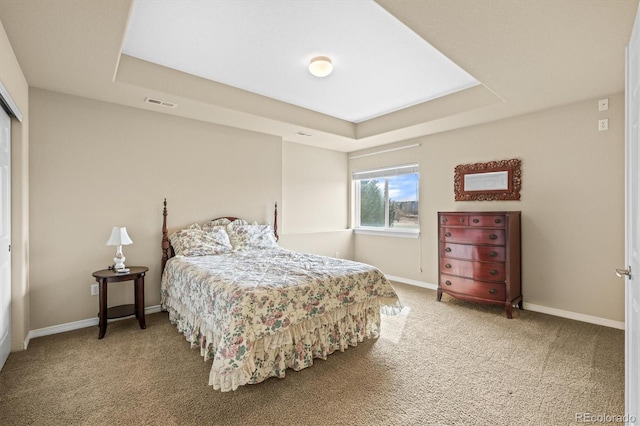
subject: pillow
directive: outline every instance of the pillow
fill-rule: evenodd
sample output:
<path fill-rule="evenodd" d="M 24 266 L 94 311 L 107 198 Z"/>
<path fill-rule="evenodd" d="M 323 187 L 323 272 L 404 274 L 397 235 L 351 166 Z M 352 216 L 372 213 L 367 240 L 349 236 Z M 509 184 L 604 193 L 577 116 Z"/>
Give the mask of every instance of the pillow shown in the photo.
<path fill-rule="evenodd" d="M 206 222 L 202 225 L 202 230 L 207 231 L 213 228 L 222 226 L 224 227 L 231 223 L 232 223 L 229 219 L 225 218 L 219 218 L 217 219 L 213 219 Z M 233 221 L 234 224 L 247 224 L 247 222 L 241 219 L 237 219 Z"/>
<path fill-rule="evenodd" d="M 231 244 L 236 251 L 257 248 L 273 248 L 278 246 L 272 227 L 269 225 L 251 225 L 245 224 L 241 225 L 234 222 L 226 226 Z"/>
<path fill-rule="evenodd" d="M 174 232 L 169 238 L 176 255 L 189 256 L 199 256 L 216 255 L 228 252 L 232 250 L 229 238 L 224 228 L 220 227 L 212 229 L 206 232 L 198 228 L 190 228 Z"/>

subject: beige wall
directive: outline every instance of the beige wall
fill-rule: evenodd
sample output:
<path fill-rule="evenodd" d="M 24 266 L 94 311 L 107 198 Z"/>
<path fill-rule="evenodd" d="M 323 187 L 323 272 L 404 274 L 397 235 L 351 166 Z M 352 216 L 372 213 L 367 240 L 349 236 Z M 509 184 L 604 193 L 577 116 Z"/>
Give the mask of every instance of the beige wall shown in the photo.
<path fill-rule="evenodd" d="M 418 161 L 420 165 L 420 190 L 421 240 L 357 235 L 355 245 L 356 259 L 376 265 L 388 274 L 426 283 L 437 283 L 437 212 L 451 210 L 522 210 L 523 295 L 526 303 L 622 322 L 624 318 L 624 281 L 614 275 L 613 268 L 624 266 L 624 94 L 616 94 L 609 97 L 610 111 L 598 112 L 596 99 L 496 122 L 434 135 L 405 143 L 422 142 L 420 147 L 350 160 L 350 170 Z M 454 202 L 453 173 L 455 165 L 520 157 L 522 161 L 522 201 Z M 597 132 L 597 119 L 609 117 L 609 131 Z"/>
<path fill-rule="evenodd" d="M 91 272 L 111 265 L 115 250 L 105 245 L 112 226 L 126 226 L 135 244 L 123 248 L 127 265 L 146 265 L 151 269 L 146 278 L 145 300 L 147 307 L 159 304 L 159 276 L 162 200 L 168 198 L 169 228 L 173 229 L 218 216 L 232 215 L 263 223 L 272 223 L 274 201 L 279 203 L 279 230 L 282 247 L 322 254 L 353 258 L 353 239 L 346 227 L 348 195 L 346 154 L 284 142 L 282 138 L 31 88 L 32 141 L 31 172 L 31 330 L 96 317 L 97 296 L 90 296 Z M 109 304 L 130 303 L 132 296 L 131 283 L 110 285 Z"/>
<path fill-rule="evenodd" d="M 146 278 L 145 301 L 147 306 L 159 305 L 162 209 L 163 198 L 167 197 L 169 228 L 176 228 L 218 216 L 232 215 L 263 223 L 273 219 L 273 202 L 281 202 L 282 144 L 281 138 L 32 88 L 31 93 L 31 168 L 31 330 L 96 317 L 98 298 L 90 295 L 91 272 L 111 265 L 115 249 L 105 245 L 112 226 L 126 226 L 134 244 L 123 248 L 127 265 L 145 265 L 151 268 Z M 123 303 L 132 298 L 131 283 L 110 285 L 109 304 Z"/>
<path fill-rule="evenodd" d="M 30 328 L 29 319 L 29 184 L 28 176 L 29 170 L 29 110 L 28 85 L 13 51 L 1 22 L 0 23 L 0 80 L 7 90 L 23 116 L 22 123 L 12 117 L 11 127 L 12 137 L 12 273 L 11 290 L 12 294 L 11 335 L 11 345 L 13 351 L 22 349 Z"/>
<path fill-rule="evenodd" d="M 271 222 L 273 201 L 279 201 L 281 245 L 286 248 L 360 260 L 376 265 L 388 274 L 428 283 L 437 283 L 436 211 L 443 210 L 523 210 L 524 302 L 623 322 L 624 299 L 623 283 L 610 271 L 624 262 L 624 167 L 623 94 L 611 96 L 608 114 L 598 113 L 595 100 L 479 126 L 440 134 L 377 149 L 418 142 L 423 146 L 347 161 L 347 154 L 286 142 L 279 138 L 31 88 L 31 330 L 95 317 L 98 298 L 89 295 L 91 272 L 112 263 L 113 249 L 104 245 L 112 225 L 127 225 L 135 244 L 124 248 L 128 265 L 143 264 L 150 267 L 146 289 L 146 306 L 159 304 L 159 246 L 162 198 L 169 199 L 169 226 L 175 228 L 218 215 L 236 215 L 263 222 Z M 421 240 L 358 235 L 355 239 L 348 227 L 348 171 L 413 161 L 421 163 Z M 452 182 L 454 165 L 518 157 L 523 161 L 522 201 L 516 202 L 454 202 Z M 110 302 L 129 301 L 131 290 L 125 285 L 110 292 Z M 610 121 L 610 131 L 597 133 L 597 119 L 606 116 Z"/>
<path fill-rule="evenodd" d="M 283 170 L 283 184 L 285 191 L 283 195 L 283 215 L 284 223 L 283 227 L 287 233 L 304 233 L 321 229 L 327 231 L 344 230 L 348 228 L 348 185 L 347 154 L 340 152 L 303 145 L 286 141 L 283 146 L 283 163 L 287 166 Z"/>
<path fill-rule="evenodd" d="M 283 195 L 281 245 L 292 250 L 303 251 L 334 257 L 354 259 L 354 242 L 352 232 L 348 227 L 348 171 L 347 154 L 340 152 L 293 143 L 286 141 L 283 145 Z"/>

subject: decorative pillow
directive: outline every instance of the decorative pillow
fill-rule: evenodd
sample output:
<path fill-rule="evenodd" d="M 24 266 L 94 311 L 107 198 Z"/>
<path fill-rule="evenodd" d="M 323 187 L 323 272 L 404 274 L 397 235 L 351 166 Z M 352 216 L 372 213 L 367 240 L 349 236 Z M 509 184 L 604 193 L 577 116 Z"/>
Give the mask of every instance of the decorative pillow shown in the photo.
<path fill-rule="evenodd" d="M 217 219 L 213 219 L 206 222 L 202 225 L 202 230 L 207 231 L 210 229 L 221 226 L 224 227 L 231 223 L 232 223 L 229 219 L 225 218 L 221 218 Z M 234 224 L 247 224 L 247 222 L 241 219 L 237 219 L 233 221 Z"/>
<path fill-rule="evenodd" d="M 173 233 L 169 238 L 176 255 L 189 256 L 199 256 L 216 255 L 228 252 L 232 250 L 229 238 L 224 228 L 220 227 L 212 229 L 206 232 L 200 229 L 190 227 Z"/>
<path fill-rule="evenodd" d="M 238 251 L 241 250 L 257 248 L 269 248 L 278 247 L 278 245 L 274 235 L 273 228 L 269 225 L 247 225 L 249 224 L 239 225 L 234 222 L 226 226 L 228 235 L 234 250 Z"/>

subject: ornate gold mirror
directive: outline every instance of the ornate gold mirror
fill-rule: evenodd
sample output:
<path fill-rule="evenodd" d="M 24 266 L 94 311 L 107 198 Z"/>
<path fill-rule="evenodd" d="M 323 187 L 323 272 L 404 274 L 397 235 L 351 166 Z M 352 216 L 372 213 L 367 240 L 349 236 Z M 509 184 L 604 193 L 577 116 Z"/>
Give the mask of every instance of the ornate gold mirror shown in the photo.
<path fill-rule="evenodd" d="M 521 160 L 517 159 L 506 160 L 460 165 L 456 166 L 454 180 L 455 201 L 507 200 L 520 200 L 521 176 Z"/>

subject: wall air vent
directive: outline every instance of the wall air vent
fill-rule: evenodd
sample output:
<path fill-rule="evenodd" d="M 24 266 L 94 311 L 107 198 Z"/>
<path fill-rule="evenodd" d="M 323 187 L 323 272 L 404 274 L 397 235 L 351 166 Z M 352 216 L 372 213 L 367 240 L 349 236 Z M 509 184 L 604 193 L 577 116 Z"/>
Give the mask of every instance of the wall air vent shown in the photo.
<path fill-rule="evenodd" d="M 170 108 L 174 108 L 178 105 L 177 104 L 157 99 L 147 97 L 146 99 L 145 97 L 145 102 L 150 104 L 157 105 Z"/>

